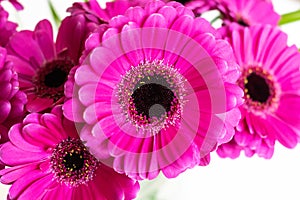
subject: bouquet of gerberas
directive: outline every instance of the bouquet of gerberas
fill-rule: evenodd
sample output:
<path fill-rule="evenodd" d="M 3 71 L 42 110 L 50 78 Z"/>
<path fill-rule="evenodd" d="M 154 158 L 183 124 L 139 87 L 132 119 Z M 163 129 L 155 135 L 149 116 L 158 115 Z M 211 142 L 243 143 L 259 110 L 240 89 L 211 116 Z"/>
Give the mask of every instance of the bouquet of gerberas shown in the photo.
<path fill-rule="evenodd" d="M 221 157 L 237 158 L 242 150 L 249 157 L 255 154 L 268 159 L 272 157 L 276 140 L 287 148 L 296 147 L 300 137 L 300 73 L 299 69 L 300 55 L 296 46 L 287 46 L 287 35 L 278 28 L 280 17 L 274 10 L 272 3 L 266 0 L 216 0 L 166 1 L 118 0 L 107 3 L 103 9 L 96 0 L 75 3 L 67 10 L 70 14 L 61 21 L 56 37 L 53 41 L 53 28 L 48 20 L 41 20 L 33 30 L 17 30 L 17 24 L 8 20 L 8 14 L 1 6 L 0 15 L 0 125 L 1 137 L 0 160 L 2 169 L 0 173 L 2 184 L 11 184 L 7 198 L 23 200 L 34 199 L 85 199 L 108 200 L 134 199 L 139 191 L 139 181 L 154 179 L 161 173 L 168 178 L 174 178 L 188 169 L 209 164 L 211 153 L 216 153 Z M 221 27 L 215 27 L 201 16 L 211 10 L 218 10 Z M 281 23 L 295 19 L 293 14 L 281 18 Z M 23 9 L 22 5 L 15 0 L 10 0 L 17 9 Z"/>

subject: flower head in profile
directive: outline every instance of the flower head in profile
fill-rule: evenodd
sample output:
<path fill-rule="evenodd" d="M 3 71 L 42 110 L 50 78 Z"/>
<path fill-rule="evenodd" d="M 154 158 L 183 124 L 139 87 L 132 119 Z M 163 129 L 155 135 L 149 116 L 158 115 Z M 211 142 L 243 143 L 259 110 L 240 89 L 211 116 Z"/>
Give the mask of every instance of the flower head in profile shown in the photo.
<path fill-rule="evenodd" d="M 232 23 L 236 24 L 240 26 L 251 26 L 257 24 L 269 24 L 275 26 L 279 23 L 280 15 L 274 11 L 272 2 L 264 0 L 217 0 L 220 2 L 217 7 L 221 14 L 225 25 L 232 24 Z"/>
<path fill-rule="evenodd" d="M 75 200 L 90 199 L 97 199 L 102 200 L 109 199 L 113 200 L 134 199 L 139 188 L 139 184 L 126 176 L 118 173 L 101 163 L 93 156 L 89 152 L 78 137 L 74 124 L 63 117 L 61 107 L 57 106 L 49 113 L 40 114 L 34 113 L 27 115 L 23 122 L 15 125 L 10 130 L 9 137 L 10 141 L 2 145 L 0 149 L 1 155 L 0 160 L 9 167 L 0 171 L 1 178 L 1 182 L 5 184 L 12 184 L 9 192 L 8 199 L 15 199 L 24 200 L 33 199 L 43 199 L 47 200 L 58 199 L 71 199 Z"/>
<path fill-rule="evenodd" d="M 72 88 L 66 90 L 68 99 L 63 106 L 65 116 L 77 123 L 81 137 L 94 155 L 99 159 L 110 165 L 116 170 L 137 179 L 153 179 L 161 171 L 168 177 L 174 177 L 189 168 L 199 165 L 207 164 L 209 155 L 218 143 L 228 142 L 234 132 L 233 126 L 237 125 L 240 114 L 236 107 L 241 104 L 243 92 L 235 83 L 240 74 L 234 59 L 231 48 L 225 40 L 217 39 L 214 35 L 216 31 L 207 21 L 201 18 L 194 18 L 193 12 L 175 1 L 166 4 L 160 1 L 155 1 L 148 4 L 143 8 L 139 6 L 130 8 L 122 15 L 112 18 L 106 31 L 92 34 L 87 42 L 86 50 L 90 52 L 81 66 L 73 70 L 74 76 L 69 78 L 66 86 Z"/>
<path fill-rule="evenodd" d="M 43 111 L 63 102 L 64 98 L 64 84 L 67 79 L 67 76 L 71 68 L 79 62 L 80 52 L 80 36 L 82 35 L 79 31 L 75 34 L 68 34 L 64 31 L 65 29 L 60 30 L 58 34 L 57 45 L 53 42 L 52 26 L 46 19 L 37 24 L 34 31 L 23 30 L 14 34 L 10 39 L 7 48 L 9 56 L 8 57 L 14 64 L 14 68 L 17 72 L 19 76 L 20 90 L 26 93 L 28 100 L 26 107 L 27 111 L 32 112 L 38 112 Z M 72 29 L 76 31 L 78 29 Z"/>
<path fill-rule="evenodd" d="M 19 85 L 17 73 L 13 69 L 13 63 L 6 60 L 6 50 L 0 47 L 0 88 L 1 92 L 0 101 L 0 144 L 8 140 L 7 134 L 10 127 L 14 124 L 20 122 L 20 121 L 24 114 L 23 109 L 24 111 L 24 105 L 26 102 L 26 96 L 23 92 L 19 91 Z"/>
<path fill-rule="evenodd" d="M 239 30 L 234 30 L 228 39 L 232 46 L 238 63 L 241 67 L 242 74 L 236 83 L 245 91 L 245 102 L 240 108 L 242 114 L 242 118 L 237 127 L 235 136 L 229 143 L 221 145 L 216 152 L 222 157 L 228 157 L 235 158 L 239 156 L 241 150 L 244 150 L 247 156 L 257 155 L 266 158 L 271 158 L 273 154 L 275 141 L 279 142 L 287 148 L 294 148 L 299 140 L 300 126 L 300 116 L 298 112 L 300 108 L 300 77 L 299 67 L 300 59 L 300 55 L 296 46 L 287 47 L 287 35 L 276 28 L 269 26 L 264 26 L 258 25 L 252 27 Z"/>
<path fill-rule="evenodd" d="M 4 10 L 2 6 L 0 6 L 0 46 L 4 47 L 6 46 L 8 42 L 10 37 L 16 32 L 17 24 L 12 22 L 8 20 L 9 13 L 8 12 Z"/>
<path fill-rule="evenodd" d="M 218 10 L 220 13 L 220 17 L 223 21 L 223 25 L 230 25 L 234 24 L 237 26 L 251 26 L 257 24 L 268 24 L 276 26 L 279 23 L 280 15 L 274 11 L 273 5 L 271 1 L 265 0 L 190 0 L 188 1 L 178 1 L 186 6 L 191 9 L 192 9 L 195 14 L 199 16 L 207 11 L 212 10 Z"/>

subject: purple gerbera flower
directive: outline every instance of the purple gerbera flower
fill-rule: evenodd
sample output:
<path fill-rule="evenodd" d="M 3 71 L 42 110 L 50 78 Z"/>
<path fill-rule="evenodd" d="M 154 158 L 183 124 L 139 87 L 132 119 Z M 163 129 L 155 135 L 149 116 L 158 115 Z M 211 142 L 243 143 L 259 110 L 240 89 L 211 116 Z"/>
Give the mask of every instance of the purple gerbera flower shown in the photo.
<path fill-rule="evenodd" d="M 57 46 L 53 41 L 52 25 L 46 20 L 42 20 L 37 24 L 34 31 L 30 31 L 26 30 L 18 32 L 11 37 L 7 47 L 9 58 L 14 64 L 15 69 L 19 75 L 20 89 L 27 94 L 28 102 L 26 106 L 27 111 L 32 112 L 37 112 L 44 111 L 51 108 L 55 105 L 62 103 L 64 99 L 64 84 L 67 79 L 67 76 L 70 70 L 74 65 L 78 64 L 82 49 L 82 39 L 84 41 L 85 29 L 81 28 L 80 21 L 78 21 L 78 27 L 73 28 L 74 23 L 70 23 L 59 30 L 57 42 Z M 76 34 L 70 34 L 69 29 L 67 28 L 72 28 L 72 31 L 76 31 Z"/>
<path fill-rule="evenodd" d="M 8 199 L 28 200 L 29 199 L 40 199 L 51 200 L 56 199 L 61 200 L 65 199 L 80 200 L 88 199 L 111 200 L 127 200 L 134 199 L 139 188 L 138 182 L 132 180 L 125 175 L 119 174 L 112 169 L 99 162 L 95 157 L 90 154 L 79 138 L 77 132 L 73 123 L 63 117 L 61 107 L 59 106 L 53 109 L 51 113 L 46 113 L 42 114 L 32 113 L 25 117 L 22 123 L 16 124 L 10 129 L 9 136 L 10 141 L 2 145 L 0 149 L 0 160 L 9 167 L 0 171 L 1 178 L 1 182 L 5 184 L 12 184 L 8 195 Z"/>
<path fill-rule="evenodd" d="M 9 128 L 14 124 L 20 121 L 24 114 L 23 109 L 26 102 L 26 96 L 23 92 L 19 91 L 19 85 L 17 73 L 13 69 L 13 63 L 6 60 L 6 50 L 0 47 L 0 88 L 1 92 L 0 101 L 0 138 L 1 136 L 0 144 L 8 140 L 7 133 Z"/>
<path fill-rule="evenodd" d="M 69 99 L 64 103 L 64 113 L 68 118 L 78 122 L 78 128 L 80 135 L 95 156 L 118 171 L 138 179 L 155 178 L 161 170 L 168 177 L 174 177 L 185 170 L 199 164 L 207 164 L 209 153 L 215 148 L 217 144 L 229 141 L 234 132 L 233 126 L 237 125 L 240 115 L 237 106 L 241 104 L 243 92 L 235 83 L 239 74 L 230 46 L 226 41 L 216 38 L 215 31 L 206 20 L 199 18 L 194 18 L 193 12 L 175 1 L 166 4 L 160 1 L 155 1 L 148 4 L 143 8 L 138 6 L 130 8 L 122 15 L 112 18 L 106 31 L 92 34 L 87 42 L 87 51 L 91 52 L 77 69 L 66 84 Z"/>

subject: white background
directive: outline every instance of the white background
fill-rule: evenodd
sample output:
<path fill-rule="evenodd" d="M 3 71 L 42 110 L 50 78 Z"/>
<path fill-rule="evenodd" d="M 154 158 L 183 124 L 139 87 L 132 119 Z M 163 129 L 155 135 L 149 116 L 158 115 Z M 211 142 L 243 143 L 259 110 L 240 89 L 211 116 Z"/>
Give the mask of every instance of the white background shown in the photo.
<path fill-rule="evenodd" d="M 271 160 L 265 160 L 256 156 L 247 159 L 242 153 L 241 157 L 235 160 L 219 158 L 216 154 L 212 154 L 212 160 L 209 166 L 205 167 L 197 167 L 186 172 L 173 179 L 167 179 L 161 176 L 152 181 L 145 181 L 141 183 L 142 187 L 138 197 L 139 200 L 147 200 L 151 194 L 157 193 L 156 200 L 214 200 L 218 199 L 227 200 L 260 200 L 265 199 L 270 200 L 275 199 L 300 200 L 300 146 L 292 150 L 284 148 L 278 144 L 276 144 L 275 154 Z M 6 7 L 11 13 L 10 19 L 19 23 L 19 30 L 26 29 L 32 30 L 37 22 L 42 19 L 46 18 L 53 22 L 46 0 L 19 0 L 24 6 L 26 10 L 16 13 L 12 7 L 4 1 Z M 275 10 L 280 13 L 284 13 L 294 11 L 300 8 L 300 0 L 273 0 Z M 289 44 L 296 44 L 300 48 L 300 24 L 298 22 L 281 27 L 289 34 Z M 60 16 L 63 17 L 67 15 L 66 8 L 72 5 L 73 0 L 52 0 L 52 1 Z M 9 186 L 0 185 L 0 200 L 6 200 L 6 196 Z M 105 0 L 98 0 L 102 5 Z"/>

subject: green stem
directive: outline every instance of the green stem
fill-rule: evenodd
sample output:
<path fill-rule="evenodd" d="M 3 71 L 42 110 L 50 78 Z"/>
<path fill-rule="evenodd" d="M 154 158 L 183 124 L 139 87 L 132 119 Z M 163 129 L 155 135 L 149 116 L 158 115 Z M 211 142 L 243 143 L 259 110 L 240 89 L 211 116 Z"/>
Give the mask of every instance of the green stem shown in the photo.
<path fill-rule="evenodd" d="M 221 18 L 221 16 L 216 16 L 216 17 L 212 19 L 210 23 L 212 24 L 217 21 L 217 20 Z"/>
<path fill-rule="evenodd" d="M 283 25 L 286 24 L 300 20 L 300 10 L 298 10 L 293 12 L 287 13 L 282 15 L 280 21 L 279 20 L 279 25 Z"/>
<path fill-rule="evenodd" d="M 54 7 L 52 2 L 50 1 L 52 0 L 48 0 L 48 4 L 53 18 L 55 23 L 57 26 L 58 27 L 61 22 L 61 20 L 57 12 Z"/>

